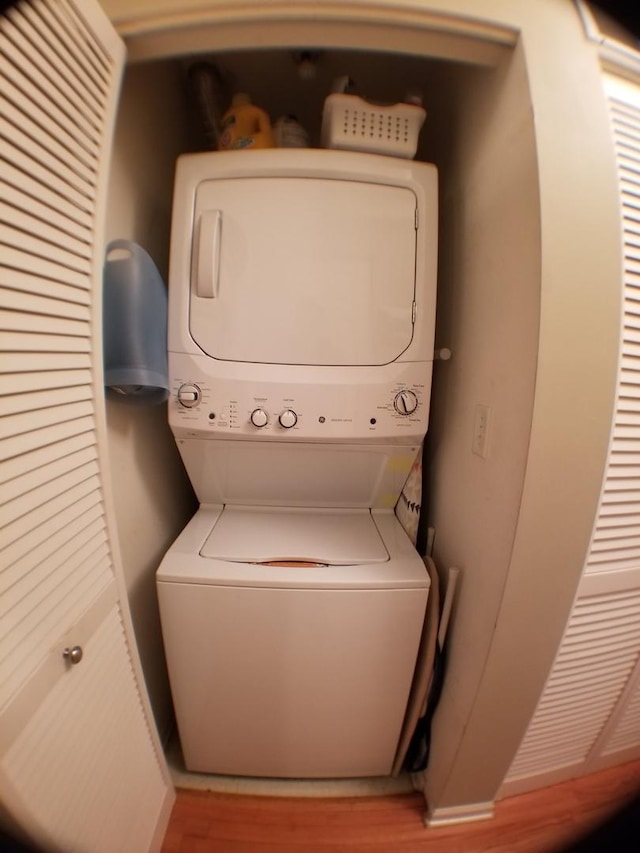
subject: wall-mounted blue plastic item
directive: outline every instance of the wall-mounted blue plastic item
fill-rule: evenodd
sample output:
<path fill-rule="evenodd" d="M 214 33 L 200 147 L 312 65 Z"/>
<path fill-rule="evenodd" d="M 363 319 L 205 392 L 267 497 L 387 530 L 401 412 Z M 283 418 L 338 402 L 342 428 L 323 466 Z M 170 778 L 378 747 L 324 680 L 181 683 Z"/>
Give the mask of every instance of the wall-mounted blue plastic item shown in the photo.
<path fill-rule="evenodd" d="M 103 318 L 104 382 L 108 398 L 139 404 L 159 404 L 168 398 L 169 392 L 167 360 L 167 292 L 166 287 L 154 263 L 145 250 L 135 243 L 127 240 L 114 240 L 107 246 L 103 274 Z"/>

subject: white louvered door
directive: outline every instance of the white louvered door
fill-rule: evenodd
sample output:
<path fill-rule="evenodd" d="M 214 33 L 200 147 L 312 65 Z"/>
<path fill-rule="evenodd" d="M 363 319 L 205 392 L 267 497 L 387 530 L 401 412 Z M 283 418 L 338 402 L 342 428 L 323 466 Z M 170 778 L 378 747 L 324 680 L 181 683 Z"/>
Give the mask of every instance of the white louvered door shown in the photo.
<path fill-rule="evenodd" d="M 624 302 L 616 403 L 607 469 L 584 573 L 561 647 L 537 709 L 503 786 L 502 795 L 517 793 L 640 756 L 640 86 L 611 75 L 605 76 L 618 169 L 623 240 Z"/>
<path fill-rule="evenodd" d="M 624 246 L 624 311 L 622 331 L 622 348 L 619 371 L 618 390 L 614 429 L 600 509 L 592 544 L 585 571 L 590 574 L 640 567 L 640 87 L 608 75 L 606 79 L 619 176 Z"/>
<path fill-rule="evenodd" d="M 110 141 L 125 50 L 94 0 L 21 0 L 0 18 L 0 635 L 0 797 L 14 818 L 47 845 L 80 853 L 148 850 L 157 847 L 173 794 L 141 684 L 139 664 L 127 641 L 129 619 L 112 542 L 108 486 L 104 462 L 105 428 L 101 356 L 101 306 L 102 234 Z M 81 663 L 72 666 L 63 656 L 63 649 L 78 644 L 84 649 Z"/>

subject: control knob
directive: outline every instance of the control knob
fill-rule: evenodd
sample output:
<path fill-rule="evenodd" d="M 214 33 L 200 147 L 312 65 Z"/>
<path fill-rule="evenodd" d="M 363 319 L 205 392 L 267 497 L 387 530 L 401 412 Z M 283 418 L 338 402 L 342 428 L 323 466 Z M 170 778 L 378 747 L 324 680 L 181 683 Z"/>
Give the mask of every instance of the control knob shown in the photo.
<path fill-rule="evenodd" d="M 200 402 L 201 396 L 201 389 L 196 385 L 192 383 L 185 383 L 180 386 L 177 392 L 177 399 L 181 405 L 187 408 L 195 407 Z"/>
<path fill-rule="evenodd" d="M 250 416 L 250 420 L 253 425 L 259 428 L 266 426 L 268 422 L 268 415 L 266 411 L 262 408 L 258 408 L 253 410 Z"/>
<path fill-rule="evenodd" d="M 285 409 L 279 416 L 279 422 L 282 427 L 286 429 L 289 429 L 295 426 L 298 420 L 298 416 L 293 410 L 289 409 Z"/>
<path fill-rule="evenodd" d="M 406 389 L 399 392 L 394 399 L 394 408 L 400 415 L 407 416 L 413 414 L 416 410 L 418 406 L 418 400 L 417 395 L 412 391 Z"/>

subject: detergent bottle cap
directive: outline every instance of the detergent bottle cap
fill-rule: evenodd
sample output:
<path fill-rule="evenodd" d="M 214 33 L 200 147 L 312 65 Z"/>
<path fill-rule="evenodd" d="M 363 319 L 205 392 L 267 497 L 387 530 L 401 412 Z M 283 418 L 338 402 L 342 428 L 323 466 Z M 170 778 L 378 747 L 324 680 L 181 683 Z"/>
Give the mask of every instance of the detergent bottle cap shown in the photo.
<path fill-rule="evenodd" d="M 251 99 L 249 95 L 245 93 L 240 92 L 233 95 L 232 102 L 233 107 L 248 105 L 252 103 Z"/>

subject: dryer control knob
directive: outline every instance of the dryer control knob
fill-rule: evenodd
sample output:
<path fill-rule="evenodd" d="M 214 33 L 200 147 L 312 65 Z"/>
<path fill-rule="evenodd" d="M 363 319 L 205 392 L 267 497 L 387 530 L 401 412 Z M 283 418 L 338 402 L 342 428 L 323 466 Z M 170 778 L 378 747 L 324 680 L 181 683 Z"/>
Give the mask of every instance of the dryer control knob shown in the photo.
<path fill-rule="evenodd" d="M 252 424 L 257 427 L 261 428 L 267 425 L 268 421 L 268 414 L 264 409 L 258 408 L 251 413 L 250 418 Z"/>
<path fill-rule="evenodd" d="M 394 408 L 401 415 L 406 416 L 414 413 L 418 406 L 418 399 L 416 394 L 410 390 L 403 390 L 397 394 L 394 400 Z"/>
<path fill-rule="evenodd" d="M 286 429 L 289 429 L 295 426 L 298 420 L 298 416 L 293 410 L 289 409 L 285 409 L 279 416 L 279 422 L 282 427 Z"/>
<path fill-rule="evenodd" d="M 189 408 L 195 407 L 200 402 L 201 394 L 201 390 L 197 385 L 190 383 L 185 383 L 178 388 L 177 395 L 177 399 L 182 406 Z"/>

